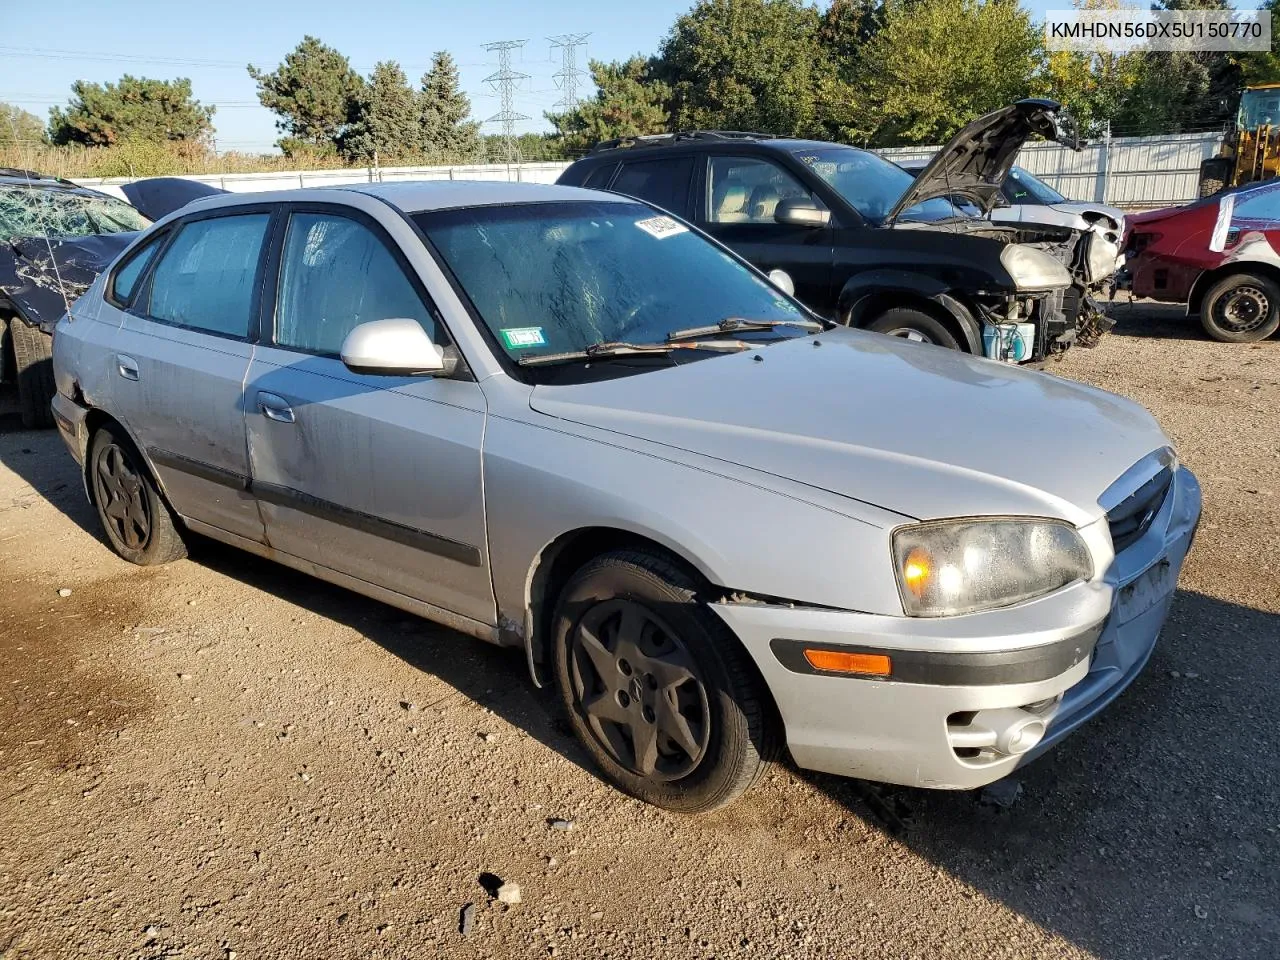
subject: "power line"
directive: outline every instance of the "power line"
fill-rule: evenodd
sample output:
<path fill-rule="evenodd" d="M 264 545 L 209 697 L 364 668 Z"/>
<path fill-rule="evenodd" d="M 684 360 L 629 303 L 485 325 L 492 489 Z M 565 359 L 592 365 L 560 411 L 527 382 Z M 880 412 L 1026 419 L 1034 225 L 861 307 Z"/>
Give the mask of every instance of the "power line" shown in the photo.
<path fill-rule="evenodd" d="M 514 160 L 516 153 L 514 131 L 515 122 L 521 120 L 529 120 L 529 116 L 514 112 L 514 94 L 516 86 L 530 75 L 512 70 L 511 64 L 511 51 L 522 48 L 527 40 L 496 41 L 482 46 L 489 52 L 497 51 L 499 60 L 498 70 L 484 79 L 500 94 L 501 110 L 485 122 L 501 122 L 508 162 Z"/>
<path fill-rule="evenodd" d="M 547 38 L 551 44 L 550 51 L 553 55 L 558 48 L 561 54 L 561 68 L 553 77 L 562 92 L 562 98 L 553 106 L 560 107 L 565 112 L 570 112 L 576 109 L 579 101 L 578 94 L 579 81 L 584 74 L 576 65 L 576 47 L 585 46 L 589 32 L 579 34 L 566 34 Z"/>

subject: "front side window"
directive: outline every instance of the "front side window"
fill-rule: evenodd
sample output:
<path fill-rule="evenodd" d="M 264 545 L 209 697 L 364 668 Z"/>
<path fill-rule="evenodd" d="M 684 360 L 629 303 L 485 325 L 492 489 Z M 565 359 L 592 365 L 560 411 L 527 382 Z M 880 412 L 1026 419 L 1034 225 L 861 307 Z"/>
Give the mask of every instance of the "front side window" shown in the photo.
<path fill-rule="evenodd" d="M 609 189 L 614 192 L 637 198 L 683 216 L 693 167 L 693 158 L 687 156 L 628 163 L 624 164 Z"/>
<path fill-rule="evenodd" d="M 466 208 L 423 213 L 415 216 L 502 349 L 512 358 L 582 350 L 590 345 L 610 341 L 663 342 L 669 333 L 733 318 L 786 321 L 809 319 L 796 304 L 741 262 L 675 220 L 639 203 L 583 201 Z M 770 339 L 801 334 L 795 327 L 780 327 L 770 332 Z"/>
<path fill-rule="evenodd" d="M 359 323 L 394 318 L 414 318 L 435 341 L 439 342 L 434 318 L 387 247 L 368 227 L 347 217 L 321 213 L 298 213 L 291 216 L 283 250 L 276 317 L 275 340 L 277 345 L 338 357 L 347 334 Z"/>
<path fill-rule="evenodd" d="M 802 199 L 814 202 L 812 195 L 792 174 L 772 162 L 754 158 L 716 156 L 710 159 L 706 219 L 712 223 L 776 223 L 774 218 L 778 202 L 789 199 Z"/>
<path fill-rule="evenodd" d="M 906 191 L 912 186 L 915 176 L 896 165 L 872 153 L 855 148 L 835 146 L 798 150 L 796 156 L 826 182 L 863 217 L 874 224 L 883 222 Z M 934 221 L 964 216 L 948 199 L 934 198 L 905 209 L 898 219 L 913 221 Z"/>
<path fill-rule="evenodd" d="M 260 254 L 270 218 L 268 212 L 210 218 L 185 224 L 157 264 L 152 281 L 148 315 L 154 319 L 215 334 L 244 338 L 249 337 Z"/>

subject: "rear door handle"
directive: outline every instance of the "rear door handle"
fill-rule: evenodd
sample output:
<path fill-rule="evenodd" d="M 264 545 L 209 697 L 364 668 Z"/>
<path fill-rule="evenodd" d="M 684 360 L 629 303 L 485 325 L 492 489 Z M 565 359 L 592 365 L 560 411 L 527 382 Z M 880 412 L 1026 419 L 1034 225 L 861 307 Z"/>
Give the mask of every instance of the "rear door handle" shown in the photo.
<path fill-rule="evenodd" d="M 139 380 L 139 375 L 137 362 L 132 358 L 122 354 L 117 354 L 115 358 L 116 361 L 118 374 L 122 377 L 129 380 L 135 381 Z"/>
<path fill-rule="evenodd" d="M 257 403 L 260 410 L 267 418 L 283 423 L 295 423 L 295 416 L 293 410 L 285 399 L 272 393 L 261 391 L 257 393 Z"/>

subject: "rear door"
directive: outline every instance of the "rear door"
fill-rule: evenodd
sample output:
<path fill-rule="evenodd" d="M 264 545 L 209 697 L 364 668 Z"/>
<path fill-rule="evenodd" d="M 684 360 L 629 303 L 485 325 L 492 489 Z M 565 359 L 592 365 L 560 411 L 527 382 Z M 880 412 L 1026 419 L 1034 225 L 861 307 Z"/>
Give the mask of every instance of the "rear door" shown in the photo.
<path fill-rule="evenodd" d="M 697 193 L 700 199 L 694 219 L 702 229 L 765 272 L 780 268 L 794 280 L 796 297 L 817 311 L 827 312 L 831 299 L 834 230 L 829 226 L 818 228 L 792 226 L 778 223 L 774 217 L 779 202 L 788 199 L 806 199 L 825 206 L 796 176 L 775 161 L 763 157 L 709 154 L 706 158 L 705 188 Z"/>
<path fill-rule="evenodd" d="M 695 165 L 695 157 L 687 155 L 665 155 L 656 159 L 642 159 L 622 163 L 609 185 L 609 190 L 639 199 L 684 218 L 688 218 L 692 176 Z M 589 185 L 594 177 L 588 177 Z"/>
<path fill-rule="evenodd" d="M 258 542 L 264 537 L 255 500 L 246 492 L 249 472 L 244 420 L 243 387 L 253 350 L 265 250 L 272 223 L 272 209 L 258 206 L 228 208 L 179 222 L 166 236 L 151 265 L 139 255 L 122 266 L 113 277 L 109 298 L 129 293 L 129 301 L 110 353 L 111 409 L 146 452 L 173 507 L 182 516 Z M 144 271 L 150 273 L 135 292 Z"/>
<path fill-rule="evenodd" d="M 485 404 L 479 385 L 464 371 L 449 377 L 405 377 L 354 373 L 338 357 L 346 334 L 360 322 L 398 317 L 414 318 L 441 347 L 450 339 L 421 282 L 393 241 L 372 217 L 343 205 L 291 205 L 277 241 L 278 277 L 268 303 L 263 340 L 252 361 L 246 392 L 252 480 L 271 547 L 489 625 L 496 621 L 486 548 L 481 467 Z"/>

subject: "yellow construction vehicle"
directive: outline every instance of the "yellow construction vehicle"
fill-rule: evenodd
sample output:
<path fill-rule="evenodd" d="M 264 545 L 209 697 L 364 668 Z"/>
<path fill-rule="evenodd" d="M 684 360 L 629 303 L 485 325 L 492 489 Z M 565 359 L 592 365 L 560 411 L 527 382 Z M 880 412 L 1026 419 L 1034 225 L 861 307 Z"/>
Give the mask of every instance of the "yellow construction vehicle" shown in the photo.
<path fill-rule="evenodd" d="M 1280 173 L 1280 82 L 1246 87 L 1242 94 L 1235 122 L 1228 129 L 1218 155 L 1202 162 L 1199 175 L 1199 196 L 1206 197 L 1226 188 L 1271 178 Z"/>

